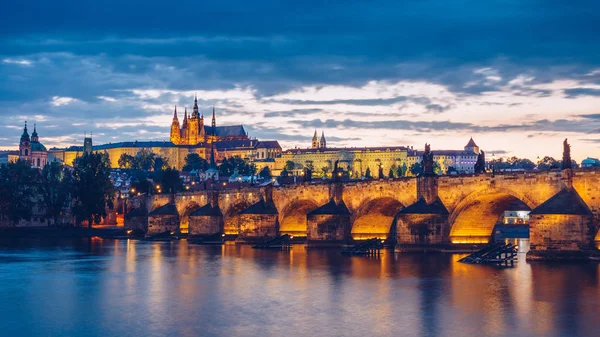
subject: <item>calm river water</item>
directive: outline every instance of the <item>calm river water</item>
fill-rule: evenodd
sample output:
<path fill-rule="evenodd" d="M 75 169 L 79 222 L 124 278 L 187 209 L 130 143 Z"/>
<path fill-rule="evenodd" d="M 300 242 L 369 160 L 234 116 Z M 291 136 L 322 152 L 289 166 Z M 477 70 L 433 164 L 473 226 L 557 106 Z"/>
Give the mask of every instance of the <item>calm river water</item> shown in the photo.
<path fill-rule="evenodd" d="M 600 264 L 549 264 L 520 262 L 516 268 L 505 269 L 456 263 L 460 255 L 442 254 L 396 254 L 389 252 L 378 258 L 344 257 L 334 250 L 305 250 L 300 244 L 288 252 L 254 250 L 247 246 L 197 246 L 181 242 L 158 243 L 127 240 L 0 240 L 0 336 L 439 336 L 600 336 Z"/>

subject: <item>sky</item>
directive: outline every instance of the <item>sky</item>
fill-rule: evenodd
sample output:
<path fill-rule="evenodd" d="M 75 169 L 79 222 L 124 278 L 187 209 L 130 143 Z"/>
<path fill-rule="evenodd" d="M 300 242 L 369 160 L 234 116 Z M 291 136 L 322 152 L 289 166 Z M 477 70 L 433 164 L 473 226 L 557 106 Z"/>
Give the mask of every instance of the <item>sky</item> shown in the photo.
<path fill-rule="evenodd" d="M 407 145 L 422 149 L 426 142 L 434 149 L 461 149 L 471 136 L 488 155 L 526 157 L 533 160 L 548 155 L 561 158 L 563 140 L 568 137 L 575 160 L 600 156 L 600 3 L 596 1 L 511 0 L 465 1 L 431 0 L 391 1 L 231 1 L 152 1 L 12 0 L 0 2 L 0 149 L 16 149 L 25 122 L 36 123 L 41 142 L 48 147 L 81 144 L 84 133 L 93 132 L 94 144 L 135 140 L 168 140 L 174 107 L 191 109 L 195 93 L 202 112 L 207 116 L 216 107 L 218 125 L 243 124 L 252 138 L 278 140 L 283 148 L 309 147 L 314 131 L 324 132 L 329 146 L 350 147 Z"/>

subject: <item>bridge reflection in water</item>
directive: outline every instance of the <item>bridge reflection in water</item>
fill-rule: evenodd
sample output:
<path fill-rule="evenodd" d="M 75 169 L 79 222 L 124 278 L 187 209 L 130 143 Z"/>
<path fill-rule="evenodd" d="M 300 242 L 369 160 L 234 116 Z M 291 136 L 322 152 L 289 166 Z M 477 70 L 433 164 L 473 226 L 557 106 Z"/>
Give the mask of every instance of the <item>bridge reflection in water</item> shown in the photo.
<path fill-rule="evenodd" d="M 504 269 L 456 263 L 462 255 L 438 254 L 395 254 L 387 251 L 378 258 L 344 257 L 337 250 L 308 250 L 296 245 L 289 252 L 254 250 L 245 245 L 195 246 L 182 241 L 166 243 L 114 240 L 53 242 L 21 240 L 0 245 L 0 256 L 5 263 L 0 264 L 0 291 L 2 295 L 0 328 L 6 336 L 27 335 L 75 335 L 190 336 L 205 335 L 250 336 L 260 335 L 329 336 L 401 335 L 406 336 L 594 336 L 600 327 L 597 318 L 600 312 L 600 266 L 596 264 L 556 264 L 528 263 L 522 258 L 516 268 Z"/>

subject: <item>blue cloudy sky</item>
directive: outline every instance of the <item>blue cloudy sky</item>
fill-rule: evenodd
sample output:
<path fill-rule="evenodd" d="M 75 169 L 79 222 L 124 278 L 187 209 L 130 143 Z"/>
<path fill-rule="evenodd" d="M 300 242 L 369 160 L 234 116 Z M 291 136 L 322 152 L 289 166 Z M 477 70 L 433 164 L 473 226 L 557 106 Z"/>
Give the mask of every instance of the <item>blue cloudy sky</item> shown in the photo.
<path fill-rule="evenodd" d="M 538 156 L 549 155 L 560 157 L 563 138 L 569 138 L 576 160 L 600 155 L 600 3 L 596 1 L 509 0 L 467 1 L 431 0 L 391 1 L 154 1 L 10 0 L 0 2 L 0 148 L 16 148 L 24 121 L 37 124 L 42 141 L 48 146 L 80 144 L 84 131 L 93 131 L 95 144 L 125 140 L 167 140 L 173 106 L 190 108 L 196 92 L 205 115 L 214 104 L 218 113 L 217 124 L 243 123 L 254 138 L 279 140 L 283 147 L 308 147 L 315 128 L 324 131 L 331 146 L 411 145 L 421 148 L 426 141 L 435 149 L 461 148 L 472 135 L 481 147 L 499 155 Z"/>

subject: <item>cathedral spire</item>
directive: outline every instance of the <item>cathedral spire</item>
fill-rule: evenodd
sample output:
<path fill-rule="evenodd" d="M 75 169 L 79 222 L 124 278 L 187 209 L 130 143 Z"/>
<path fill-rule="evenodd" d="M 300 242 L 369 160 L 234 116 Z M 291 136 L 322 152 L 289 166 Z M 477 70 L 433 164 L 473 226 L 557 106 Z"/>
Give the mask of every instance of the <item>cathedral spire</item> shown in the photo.
<path fill-rule="evenodd" d="M 312 137 L 312 148 L 318 148 L 319 146 L 319 141 L 317 131 L 315 128 L 313 139 Z"/>
<path fill-rule="evenodd" d="M 320 148 L 326 148 L 326 140 L 324 135 L 324 131 L 322 131 L 322 133 L 320 141 Z"/>
<path fill-rule="evenodd" d="M 195 93 L 194 99 L 194 103 L 192 115 L 193 118 L 199 118 L 199 114 L 197 100 L 197 96 Z"/>
<path fill-rule="evenodd" d="M 175 121 L 177 120 L 178 122 L 177 109 L 176 105 L 175 104 L 173 119 Z"/>
<path fill-rule="evenodd" d="M 216 127 L 216 121 L 215 112 L 215 108 L 213 105 L 212 118 L 212 127 Z"/>

